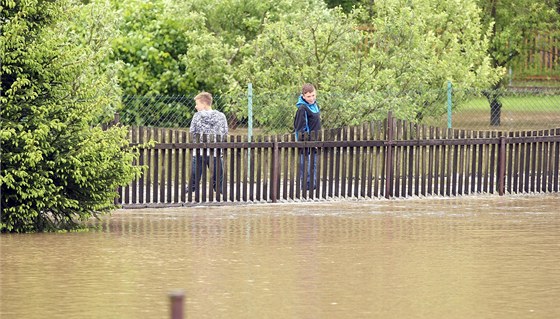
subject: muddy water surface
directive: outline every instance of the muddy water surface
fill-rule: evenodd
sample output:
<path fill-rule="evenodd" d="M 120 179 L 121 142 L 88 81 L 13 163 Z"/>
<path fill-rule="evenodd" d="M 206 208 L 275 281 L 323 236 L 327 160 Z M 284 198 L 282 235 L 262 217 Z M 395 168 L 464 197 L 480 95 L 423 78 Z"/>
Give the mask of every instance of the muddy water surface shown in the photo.
<path fill-rule="evenodd" d="M 0 235 L 0 318 L 169 318 L 168 292 L 180 288 L 186 292 L 186 318 L 560 318 L 560 195 L 503 197 L 486 196 L 445 199 L 420 199 L 268 204 L 227 207 L 208 207 L 132 210 L 120 210 L 98 222 L 92 222 L 98 229 L 89 232 L 61 234 Z"/>

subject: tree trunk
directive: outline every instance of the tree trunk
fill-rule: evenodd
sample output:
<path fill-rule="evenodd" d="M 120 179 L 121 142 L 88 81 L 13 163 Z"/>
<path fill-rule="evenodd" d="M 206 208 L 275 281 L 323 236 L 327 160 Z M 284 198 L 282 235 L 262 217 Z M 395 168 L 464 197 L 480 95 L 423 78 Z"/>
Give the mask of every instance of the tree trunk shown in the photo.
<path fill-rule="evenodd" d="M 500 126 L 501 124 L 501 110 L 502 104 L 499 99 L 499 95 L 496 89 L 495 89 L 491 91 L 487 91 L 483 92 L 483 93 L 487 99 L 490 105 L 490 125 L 493 126 Z"/>
<path fill-rule="evenodd" d="M 500 126 L 501 124 L 501 110 L 502 104 L 499 100 L 498 97 L 494 97 L 492 101 L 488 101 L 490 102 L 490 107 L 491 111 L 490 116 L 490 125 L 493 126 Z"/>

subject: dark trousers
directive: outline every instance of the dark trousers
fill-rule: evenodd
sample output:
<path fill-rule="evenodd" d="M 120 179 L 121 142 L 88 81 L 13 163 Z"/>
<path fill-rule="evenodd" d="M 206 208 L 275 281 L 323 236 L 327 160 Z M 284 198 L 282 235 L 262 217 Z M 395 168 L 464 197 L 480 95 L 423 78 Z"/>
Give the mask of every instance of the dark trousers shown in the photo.
<path fill-rule="evenodd" d="M 300 182 L 301 180 L 300 189 L 311 190 L 316 189 L 317 185 L 317 148 L 307 148 L 300 152 Z"/>
<path fill-rule="evenodd" d="M 199 186 L 202 175 L 205 170 L 210 167 L 210 163 L 211 159 L 213 160 L 212 175 L 212 186 L 214 190 L 221 189 L 222 184 L 223 180 L 223 160 L 221 156 L 197 155 L 192 157 L 191 173 L 190 184 L 190 188 L 193 192 L 196 191 Z M 219 174 L 219 177 L 216 176 Z"/>

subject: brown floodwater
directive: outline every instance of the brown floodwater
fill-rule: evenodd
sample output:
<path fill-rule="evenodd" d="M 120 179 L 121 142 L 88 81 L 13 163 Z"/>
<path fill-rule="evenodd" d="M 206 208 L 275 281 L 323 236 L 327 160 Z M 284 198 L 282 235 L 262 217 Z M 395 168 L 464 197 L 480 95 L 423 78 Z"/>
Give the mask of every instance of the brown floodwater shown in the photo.
<path fill-rule="evenodd" d="M 177 288 L 185 291 L 185 318 L 540 318 L 560 318 L 560 194 L 526 196 L 480 196 L 456 198 L 418 198 L 414 199 L 266 204 L 158 209 L 120 210 L 92 224 L 98 228 L 89 232 L 46 234 L 0 235 L 0 318 L 166 318 L 170 316 L 168 294 Z"/>

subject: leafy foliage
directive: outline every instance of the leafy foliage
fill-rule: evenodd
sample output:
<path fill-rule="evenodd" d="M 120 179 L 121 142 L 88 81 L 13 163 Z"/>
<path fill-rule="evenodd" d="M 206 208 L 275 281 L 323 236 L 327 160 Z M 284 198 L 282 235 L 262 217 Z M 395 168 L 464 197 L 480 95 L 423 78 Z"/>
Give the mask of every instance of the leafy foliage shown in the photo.
<path fill-rule="evenodd" d="M 137 154 L 128 148 L 127 128 L 115 127 L 104 132 L 98 124 L 107 119 L 106 115 L 112 114 L 119 101 L 120 92 L 114 79 L 114 67 L 103 63 L 110 48 L 108 43 L 114 24 L 107 6 L 99 1 L 84 5 L 68 0 L 18 2 L 2 0 L 0 43 L 1 73 L 0 117 L 1 169 L 0 181 L 1 193 L 1 210 L 0 231 L 5 232 L 25 232 L 70 229 L 78 226 L 79 221 L 113 210 L 117 186 L 128 184 L 140 169 L 131 165 Z"/>
<path fill-rule="evenodd" d="M 490 40 L 489 54 L 495 66 L 508 66 L 524 53 L 527 47 L 528 39 L 533 39 L 538 32 L 545 34 L 552 31 L 557 31 L 560 27 L 560 3 L 556 0 L 505 0 L 501 1 L 477 0 L 478 4 L 482 10 L 483 23 L 492 29 Z"/>
<path fill-rule="evenodd" d="M 460 86 L 480 88 L 489 86 L 498 80 L 502 70 L 493 68 L 486 54 L 488 45 L 487 32 L 480 23 L 478 8 L 469 0 L 459 0 L 449 3 L 436 0 L 418 0 L 412 1 L 387 0 L 375 2 L 375 14 L 372 18 L 359 9 L 347 16 L 340 8 L 330 9 L 319 5 L 285 15 L 283 19 L 265 24 L 265 29 L 254 43 L 255 53 L 252 59 L 245 59 L 240 72 L 254 84 L 257 92 L 298 92 L 302 83 L 309 82 L 317 85 L 326 128 L 357 123 L 384 117 L 389 109 L 402 118 L 419 121 L 428 116 L 436 116 L 445 112 L 445 89 L 448 80 Z M 265 107 L 267 116 L 285 113 L 286 105 L 293 105 L 296 101 L 274 100 L 272 94 Z M 373 27 L 362 31 L 357 27 L 366 22 Z M 264 122 L 268 120 L 266 116 L 259 119 Z"/>

